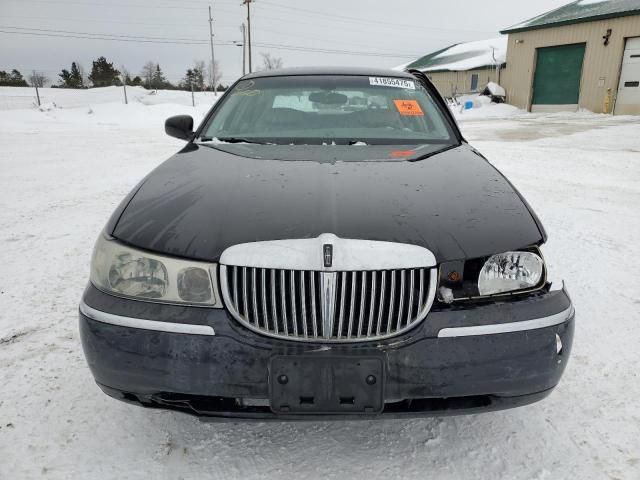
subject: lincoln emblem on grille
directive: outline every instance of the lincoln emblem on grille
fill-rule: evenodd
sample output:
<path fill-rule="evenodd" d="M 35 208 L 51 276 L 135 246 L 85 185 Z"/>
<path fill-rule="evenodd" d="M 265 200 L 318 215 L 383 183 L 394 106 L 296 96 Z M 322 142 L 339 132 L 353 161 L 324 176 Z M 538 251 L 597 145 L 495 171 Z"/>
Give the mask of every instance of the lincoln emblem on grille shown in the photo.
<path fill-rule="evenodd" d="M 333 245 L 329 244 L 324 244 L 323 247 L 324 267 L 329 268 L 327 267 L 332 267 L 333 259 Z"/>

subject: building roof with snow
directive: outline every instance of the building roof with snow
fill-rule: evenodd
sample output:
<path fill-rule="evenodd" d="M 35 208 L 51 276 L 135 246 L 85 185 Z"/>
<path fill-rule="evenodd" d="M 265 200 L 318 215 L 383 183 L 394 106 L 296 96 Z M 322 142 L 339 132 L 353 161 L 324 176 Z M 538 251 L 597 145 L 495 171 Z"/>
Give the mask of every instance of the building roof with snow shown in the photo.
<path fill-rule="evenodd" d="M 560 26 L 626 16 L 640 15 L 640 0 L 578 0 L 513 26 L 501 31 L 502 34 L 513 33 L 531 30 Z"/>
<path fill-rule="evenodd" d="M 485 40 L 456 44 L 429 54 L 424 56 L 413 62 L 401 66 L 403 70 L 412 68 L 425 72 L 454 71 L 464 71 L 477 69 L 492 68 L 504 65 L 506 60 L 507 42 L 507 36 Z"/>

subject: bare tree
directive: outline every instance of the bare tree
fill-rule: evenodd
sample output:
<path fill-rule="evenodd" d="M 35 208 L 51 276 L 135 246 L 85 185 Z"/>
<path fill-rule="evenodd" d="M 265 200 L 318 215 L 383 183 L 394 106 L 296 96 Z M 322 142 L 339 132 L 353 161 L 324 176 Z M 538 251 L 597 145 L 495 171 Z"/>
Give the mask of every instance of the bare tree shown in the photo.
<path fill-rule="evenodd" d="M 218 86 L 220 85 L 220 81 L 222 77 L 222 72 L 218 61 L 215 61 L 213 72 L 213 80 L 211 77 L 211 63 L 209 60 L 207 71 L 206 69 L 207 76 L 206 74 L 207 83 L 213 88 L 214 85 Z"/>
<path fill-rule="evenodd" d="M 33 70 L 31 74 L 30 74 L 28 78 L 29 82 L 32 86 L 40 88 L 44 87 L 45 84 L 49 82 L 49 78 L 40 72 Z"/>
<path fill-rule="evenodd" d="M 282 58 L 278 57 L 273 57 L 270 53 L 266 53 L 262 52 L 261 55 L 263 60 L 263 64 L 262 69 L 265 70 L 271 70 L 278 69 L 283 67 L 283 62 Z"/>
<path fill-rule="evenodd" d="M 123 65 L 121 65 L 119 70 L 120 72 L 120 79 L 123 84 L 127 85 L 131 85 L 131 76 L 129 70 Z"/>
<path fill-rule="evenodd" d="M 81 81 L 81 86 L 88 86 L 89 82 L 88 76 L 86 73 L 84 68 L 80 62 L 74 62 L 77 66 L 79 73 Z"/>
<path fill-rule="evenodd" d="M 205 86 L 208 82 L 210 75 L 210 69 L 207 68 L 207 63 L 203 60 L 195 60 L 193 66 L 193 70 L 192 70 L 197 78 L 195 84 L 194 82 L 194 87 L 199 89 L 204 90 Z M 201 76 L 202 82 L 199 82 Z"/>
<path fill-rule="evenodd" d="M 140 74 L 143 80 L 143 83 L 146 88 L 150 88 L 152 85 L 157 67 L 157 63 L 153 62 L 154 61 L 149 61 L 144 65 Z"/>

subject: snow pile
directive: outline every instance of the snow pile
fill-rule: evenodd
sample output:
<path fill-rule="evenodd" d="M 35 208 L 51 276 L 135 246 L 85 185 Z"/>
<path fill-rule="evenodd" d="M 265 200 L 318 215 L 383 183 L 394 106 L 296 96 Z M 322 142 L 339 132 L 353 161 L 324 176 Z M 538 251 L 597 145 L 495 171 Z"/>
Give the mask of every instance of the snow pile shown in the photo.
<path fill-rule="evenodd" d="M 489 94 L 493 96 L 502 97 L 506 97 L 506 93 L 505 89 L 501 86 L 494 82 L 489 82 L 485 87 Z"/>
<path fill-rule="evenodd" d="M 52 102 L 48 102 L 50 103 L 45 103 L 41 104 L 38 108 L 39 111 L 46 112 L 53 110 L 58 107 L 56 105 L 56 104 Z"/>
<path fill-rule="evenodd" d="M 54 105 L 58 108 L 72 108 L 87 107 L 95 104 L 114 103 L 124 104 L 124 87 L 112 87 L 81 89 L 40 88 L 39 93 L 41 104 Z M 192 106 L 192 92 L 172 90 L 147 90 L 142 87 L 130 87 L 126 88 L 127 97 L 129 104 L 138 103 L 148 105 L 165 104 L 169 103 L 179 105 Z M 35 89 L 30 87 L 0 87 L 0 110 L 37 108 L 37 101 Z M 194 92 L 195 105 L 205 104 L 212 105 L 221 94 L 215 95 L 211 92 Z"/>
<path fill-rule="evenodd" d="M 527 112 L 509 104 L 501 103 L 493 103 L 490 97 L 476 94 L 469 94 L 456 97 L 457 104 L 449 106 L 458 120 L 469 119 L 509 118 L 523 115 L 527 115 Z M 464 108 L 470 102 L 472 108 Z"/>

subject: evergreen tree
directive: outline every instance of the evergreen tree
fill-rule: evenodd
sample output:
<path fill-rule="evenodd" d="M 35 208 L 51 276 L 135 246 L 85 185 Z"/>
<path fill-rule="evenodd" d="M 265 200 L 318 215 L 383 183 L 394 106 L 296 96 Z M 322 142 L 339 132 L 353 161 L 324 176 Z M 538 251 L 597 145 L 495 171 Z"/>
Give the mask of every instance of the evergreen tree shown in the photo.
<path fill-rule="evenodd" d="M 94 87 L 102 87 L 116 85 L 122 85 L 119 78 L 120 72 L 114 68 L 113 63 L 108 62 L 103 55 L 96 60 L 92 62 L 92 68 L 91 73 L 88 78 L 92 83 Z"/>
<path fill-rule="evenodd" d="M 83 88 L 84 86 L 83 78 L 79 67 L 76 62 L 72 62 L 70 71 L 65 69 L 63 69 L 59 75 L 60 79 L 60 86 L 64 88 Z"/>
<path fill-rule="evenodd" d="M 204 70 L 205 66 L 205 62 L 196 62 L 193 68 L 187 69 L 184 79 L 181 83 L 180 88 L 187 90 L 194 90 L 201 91 L 205 90 L 205 77 L 206 73 Z"/>
<path fill-rule="evenodd" d="M 0 86 L 28 86 L 26 81 L 21 74 L 17 69 L 13 69 L 10 74 L 5 71 L 0 71 Z"/>
<path fill-rule="evenodd" d="M 180 86 L 185 90 L 191 90 L 192 87 L 194 83 L 193 80 L 193 70 L 191 69 L 187 69 L 185 76 L 181 85 Z"/>
<path fill-rule="evenodd" d="M 28 86 L 27 82 L 26 81 L 23 77 L 21 73 L 16 69 L 13 69 L 11 73 L 11 80 L 15 86 Z"/>
<path fill-rule="evenodd" d="M 151 82 L 151 87 L 155 89 L 158 89 L 166 86 L 167 83 L 163 73 L 159 65 L 160 64 L 156 64 L 156 68 L 153 74 L 153 76 Z"/>
<path fill-rule="evenodd" d="M 141 86 L 143 82 L 140 76 L 135 76 L 131 81 L 129 85 L 134 86 Z"/>

